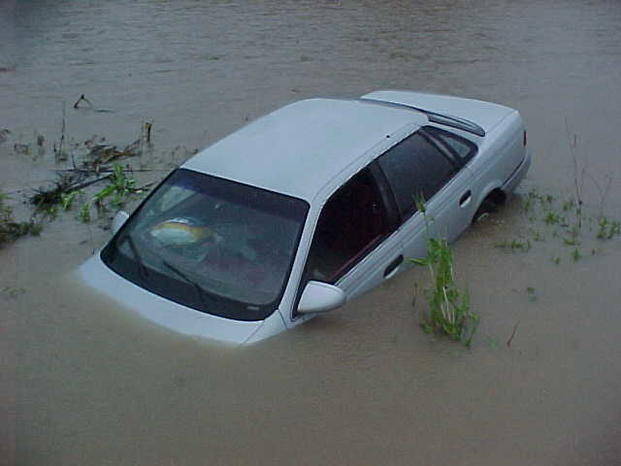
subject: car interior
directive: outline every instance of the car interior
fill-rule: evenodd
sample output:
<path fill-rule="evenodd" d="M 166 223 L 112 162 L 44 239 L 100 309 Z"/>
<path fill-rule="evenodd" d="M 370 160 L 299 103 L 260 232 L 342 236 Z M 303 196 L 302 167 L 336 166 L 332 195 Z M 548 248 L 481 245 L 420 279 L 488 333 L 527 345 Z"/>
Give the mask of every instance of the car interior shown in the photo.
<path fill-rule="evenodd" d="M 307 272 L 310 279 L 333 283 L 346 273 L 356 262 L 381 241 L 388 231 L 388 224 L 380 192 L 369 170 L 365 169 L 356 175 L 330 198 L 324 207 L 317 225 L 307 264 Z"/>

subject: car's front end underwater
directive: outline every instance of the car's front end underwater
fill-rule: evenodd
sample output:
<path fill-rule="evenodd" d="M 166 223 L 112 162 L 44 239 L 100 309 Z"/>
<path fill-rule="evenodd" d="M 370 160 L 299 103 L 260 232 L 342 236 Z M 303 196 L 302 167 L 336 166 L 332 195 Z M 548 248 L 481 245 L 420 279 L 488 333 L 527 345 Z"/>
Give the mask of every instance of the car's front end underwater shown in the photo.
<path fill-rule="evenodd" d="M 116 273 L 103 263 L 98 253 L 87 260 L 78 270 L 78 275 L 82 282 L 116 303 L 120 307 L 136 313 L 150 321 L 181 334 L 213 340 L 234 345 L 253 343 L 286 330 L 281 313 L 276 308 L 266 319 L 255 321 L 243 321 L 226 318 L 193 309 L 160 296 L 132 283 Z"/>

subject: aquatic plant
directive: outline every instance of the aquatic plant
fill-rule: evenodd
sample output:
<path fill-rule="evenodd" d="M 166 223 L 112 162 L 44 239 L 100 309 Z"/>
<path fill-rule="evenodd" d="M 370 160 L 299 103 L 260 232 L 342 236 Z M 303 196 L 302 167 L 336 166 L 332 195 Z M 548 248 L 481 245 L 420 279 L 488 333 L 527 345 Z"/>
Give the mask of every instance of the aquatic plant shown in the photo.
<path fill-rule="evenodd" d="M 521 239 L 515 238 L 509 241 L 504 241 L 496 244 L 495 247 L 502 249 L 509 249 L 513 251 L 520 250 L 524 252 L 531 250 L 532 245 L 529 239 Z"/>
<path fill-rule="evenodd" d="M 62 173 L 51 187 L 41 187 L 35 190 L 33 194 L 30 196 L 29 201 L 34 207 L 36 211 L 51 214 L 55 214 L 57 205 L 63 205 L 63 209 L 67 202 L 67 197 L 72 191 L 76 190 L 76 186 L 80 179 L 79 175 Z"/>
<path fill-rule="evenodd" d="M 137 191 L 135 184 L 135 180 L 126 174 L 122 166 L 118 165 L 114 165 L 112 174 L 109 178 L 109 184 L 94 195 L 93 200 L 96 206 L 101 209 L 106 209 L 105 200 L 111 198 L 111 204 L 115 207 L 121 207 L 127 200 L 129 195 Z"/>
<path fill-rule="evenodd" d="M 88 202 L 83 204 L 80 210 L 79 214 L 79 218 L 82 222 L 83 223 L 89 223 L 91 220 L 91 206 L 90 202 Z"/>
<path fill-rule="evenodd" d="M 598 239 L 611 239 L 617 235 L 621 235 L 621 221 L 612 220 L 607 217 L 602 215 L 598 221 L 598 231 L 596 235 Z"/>
<path fill-rule="evenodd" d="M 429 238 L 428 243 L 427 257 L 423 259 L 411 259 L 415 264 L 428 267 L 431 281 L 431 286 L 424 291 L 429 308 L 423 318 L 422 327 L 425 332 L 448 336 L 454 340 L 462 342 L 469 347 L 479 322 L 479 316 L 470 309 L 470 299 L 468 291 L 459 289 L 454 280 L 452 251 L 445 239 Z"/>
<path fill-rule="evenodd" d="M 534 246 L 530 241 L 541 242 L 550 237 L 561 245 L 571 248 L 566 253 L 573 263 L 578 261 L 584 256 L 579 248 L 586 246 L 595 239 L 605 241 L 621 235 L 621 221 L 604 215 L 603 210 L 608 189 L 600 189 L 596 182 L 600 191 L 599 214 L 594 207 L 589 208 L 583 201 L 581 188 L 583 181 L 579 180 L 576 184 L 576 193 L 566 198 L 542 192 L 535 188 L 528 191 L 522 198 L 522 206 L 524 214 L 530 224 L 525 232 L 516 237 L 504 240 L 494 245 L 498 248 L 513 252 L 527 252 Z M 560 264 L 562 258 L 558 255 L 554 255 L 551 260 L 556 265 Z M 600 251 L 599 247 L 591 249 L 593 255 Z"/>
<path fill-rule="evenodd" d="M 13 217 L 13 211 L 11 207 L 6 204 L 6 202 L 9 198 L 9 196 L 1 191 L 0 192 L 0 247 L 21 237 L 27 235 L 39 235 L 42 229 L 41 224 L 36 222 L 32 219 L 28 221 L 17 222 Z"/>
<path fill-rule="evenodd" d="M 76 190 L 66 193 L 62 193 L 60 199 L 60 203 L 64 211 L 65 210 L 70 210 L 73 204 L 74 199 L 80 194 L 80 190 Z"/>
<path fill-rule="evenodd" d="M 427 257 L 409 259 L 415 264 L 427 267 L 430 277 L 431 285 L 423 291 L 428 304 L 428 310 L 423 314 L 422 327 L 425 332 L 440 335 L 445 335 L 469 347 L 479 322 L 479 316 L 470 309 L 470 298 L 467 290 L 461 290 L 456 284 L 454 277 L 453 257 L 451 248 L 446 240 L 442 238 L 434 238 L 429 235 L 429 226 L 425 208 L 423 202 L 417 202 L 418 207 L 425 217 L 428 237 L 427 242 Z"/>
<path fill-rule="evenodd" d="M 536 291 L 534 287 L 529 286 L 529 287 L 526 288 L 526 292 L 528 297 L 528 300 L 532 302 L 535 301 L 536 301 L 537 297 L 536 295 Z"/>

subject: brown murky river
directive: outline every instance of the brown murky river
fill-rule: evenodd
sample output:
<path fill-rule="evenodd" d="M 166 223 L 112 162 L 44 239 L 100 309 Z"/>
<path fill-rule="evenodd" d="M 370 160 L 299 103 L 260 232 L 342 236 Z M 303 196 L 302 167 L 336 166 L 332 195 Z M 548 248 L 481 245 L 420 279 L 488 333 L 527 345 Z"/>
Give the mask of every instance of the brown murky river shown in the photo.
<path fill-rule="evenodd" d="M 491 220 L 464 234 L 454 246 L 459 281 L 467 286 L 481 322 L 471 350 L 424 334 L 411 304 L 414 284 L 425 272 L 413 269 L 343 308 L 255 346 L 232 350 L 172 334 L 91 295 L 68 277 L 110 235 L 93 224 L 82 224 L 68 213 L 45 227 L 40 237 L 26 238 L 0 250 L 1 364 L 0 463 L 14 465 L 210 465 L 214 464 L 621 465 L 621 240 L 583 239 L 576 262 L 570 256 L 577 247 L 565 246 L 548 233 L 527 252 L 501 250 L 494 245 L 547 228 L 524 215 L 524 195 L 532 188 L 562 197 L 574 193 L 574 173 L 579 173 L 587 209 L 621 218 L 621 4 L 618 0 L 583 0 L 257 1 L 0 1 L 0 128 L 11 129 L 10 140 L 0 145 L 0 187 L 6 192 L 34 188 L 53 178 L 51 144 L 58 139 L 65 101 L 67 137 L 79 141 L 98 133 L 119 144 L 134 139 L 143 120 L 152 120 L 156 154 L 144 164 L 164 171 L 148 173 L 155 180 L 178 161 L 171 153 L 179 144 L 191 149 L 205 146 L 261 114 L 293 100 L 316 95 L 356 96 L 378 88 L 405 88 L 460 95 L 499 102 L 520 109 L 527 123 L 534 162 L 519 195 Z M 13 143 L 31 144 L 39 133 L 45 136 L 49 155 L 15 154 Z M 100 111 L 70 108 L 83 92 Z"/>

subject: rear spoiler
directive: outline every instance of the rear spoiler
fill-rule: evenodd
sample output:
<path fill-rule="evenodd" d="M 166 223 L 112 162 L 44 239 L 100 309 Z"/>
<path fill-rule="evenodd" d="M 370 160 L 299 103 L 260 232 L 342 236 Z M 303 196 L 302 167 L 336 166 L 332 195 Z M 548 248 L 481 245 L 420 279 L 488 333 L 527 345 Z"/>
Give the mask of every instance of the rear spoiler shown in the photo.
<path fill-rule="evenodd" d="M 450 115 L 438 113 L 410 105 L 362 97 L 356 100 L 396 107 L 405 108 L 418 111 L 426 115 L 430 122 L 440 124 L 462 130 L 481 137 L 484 137 L 486 134 L 485 130 L 480 126 L 473 122 L 462 118 Z"/>

